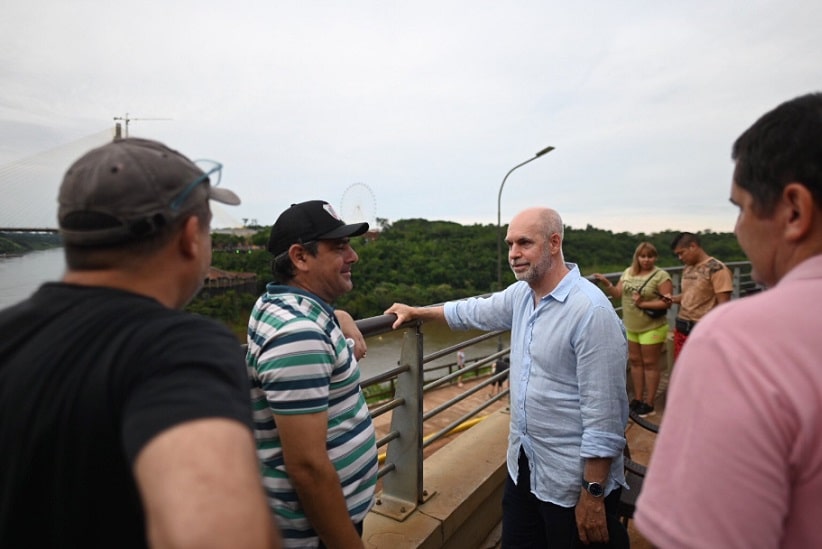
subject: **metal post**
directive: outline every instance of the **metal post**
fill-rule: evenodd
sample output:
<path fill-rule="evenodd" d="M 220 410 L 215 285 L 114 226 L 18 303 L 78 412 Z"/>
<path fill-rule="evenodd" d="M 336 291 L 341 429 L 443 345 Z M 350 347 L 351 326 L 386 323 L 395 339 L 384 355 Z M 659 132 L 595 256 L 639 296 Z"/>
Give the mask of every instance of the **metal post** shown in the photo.
<path fill-rule="evenodd" d="M 395 469 L 384 477 L 382 493 L 378 496 L 374 511 L 401 521 L 416 509 L 417 505 L 430 496 L 423 487 L 423 336 L 419 322 L 413 332 L 407 331 L 404 335 L 403 345 L 400 358 L 400 366 L 408 366 L 404 372 L 398 376 L 395 398 L 403 401 L 403 405 L 392 411 L 391 431 L 401 434 L 398 438 L 389 442 L 387 451 L 386 464 L 391 464 Z"/>

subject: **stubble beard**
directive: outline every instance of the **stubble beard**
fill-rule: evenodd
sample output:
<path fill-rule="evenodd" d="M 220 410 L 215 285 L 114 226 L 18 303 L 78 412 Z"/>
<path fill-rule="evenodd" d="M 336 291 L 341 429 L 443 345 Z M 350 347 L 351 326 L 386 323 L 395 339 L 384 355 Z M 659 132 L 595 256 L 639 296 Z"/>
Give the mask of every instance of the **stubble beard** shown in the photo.
<path fill-rule="evenodd" d="M 538 281 L 548 272 L 553 268 L 553 258 L 549 255 L 545 255 L 538 263 L 530 265 L 528 269 L 523 272 L 514 272 L 515 278 L 519 281 L 524 281 L 530 284 Z"/>

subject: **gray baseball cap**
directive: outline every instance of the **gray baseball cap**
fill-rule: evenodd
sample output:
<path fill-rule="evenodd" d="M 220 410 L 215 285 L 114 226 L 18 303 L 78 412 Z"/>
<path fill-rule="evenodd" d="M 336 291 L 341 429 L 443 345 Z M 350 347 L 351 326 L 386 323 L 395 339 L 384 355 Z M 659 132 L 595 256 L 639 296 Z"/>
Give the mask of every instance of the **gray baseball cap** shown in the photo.
<path fill-rule="evenodd" d="M 212 161 L 207 172 L 183 155 L 159 142 L 140 138 L 128 138 L 117 140 L 90 151 L 74 162 L 65 175 L 59 191 L 58 223 L 64 243 L 79 246 L 102 246 L 113 245 L 149 236 L 168 224 L 185 211 L 200 184 L 205 184 L 209 198 L 228 205 L 240 205 L 240 199 L 233 191 L 216 186 L 222 165 Z"/>

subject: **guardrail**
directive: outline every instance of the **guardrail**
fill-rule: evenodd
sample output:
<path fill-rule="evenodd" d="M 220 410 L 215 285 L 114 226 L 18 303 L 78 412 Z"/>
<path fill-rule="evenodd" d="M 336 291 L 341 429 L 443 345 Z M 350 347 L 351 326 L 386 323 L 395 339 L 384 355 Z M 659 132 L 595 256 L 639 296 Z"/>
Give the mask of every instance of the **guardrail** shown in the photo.
<path fill-rule="evenodd" d="M 423 398 L 425 392 L 450 382 L 457 377 L 473 371 L 479 373 L 510 351 L 507 347 L 482 357 L 460 371 L 451 371 L 425 384 L 426 374 L 443 366 L 426 370 L 426 365 L 437 359 L 491 338 L 498 337 L 507 332 L 490 332 L 425 355 L 422 322 L 414 321 L 403 326 L 407 329 L 399 352 L 398 367 L 362 381 L 363 388 L 386 384 L 394 389 L 392 396 L 372 409 L 373 418 L 392 411 L 389 432 L 377 441 L 378 449 L 387 447 L 385 460 L 378 473 L 383 485 L 374 512 L 402 521 L 430 496 L 423 487 L 423 448 L 448 434 L 453 428 L 475 416 L 498 399 L 507 398 L 507 389 L 423 440 L 423 423 L 475 393 L 482 390 L 507 374 L 502 372 L 488 377 L 439 407 L 428 412 L 423 413 Z M 733 262 L 726 265 L 732 270 L 734 284 L 733 299 L 761 290 L 751 278 L 750 262 Z M 357 321 L 357 325 L 366 338 L 390 332 L 395 315 L 382 315 Z M 679 292 L 683 266 L 663 268 L 672 275 L 675 294 Z M 621 272 L 604 274 L 613 283 L 621 276 Z M 672 307 L 668 314 L 669 325 L 673 326 L 676 310 Z M 621 304 L 615 303 L 616 309 L 621 312 Z"/>

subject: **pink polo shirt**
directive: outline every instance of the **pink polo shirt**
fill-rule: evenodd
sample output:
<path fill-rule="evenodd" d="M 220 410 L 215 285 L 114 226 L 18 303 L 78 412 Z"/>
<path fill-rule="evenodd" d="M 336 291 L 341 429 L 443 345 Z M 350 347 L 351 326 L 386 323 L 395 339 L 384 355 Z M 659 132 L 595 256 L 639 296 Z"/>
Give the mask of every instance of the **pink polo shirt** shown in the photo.
<path fill-rule="evenodd" d="M 657 547 L 731 548 L 822 547 L 822 256 L 817 256 L 798 265 L 771 290 L 717 307 L 698 324 L 679 358 L 672 377 L 665 414 L 637 506 L 635 518 L 638 529 Z"/>

